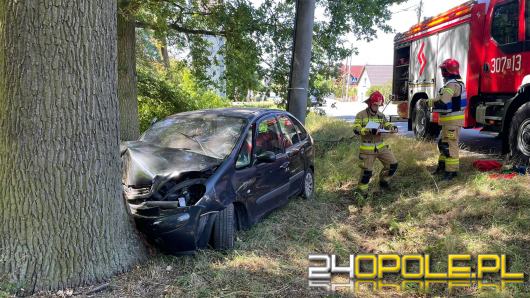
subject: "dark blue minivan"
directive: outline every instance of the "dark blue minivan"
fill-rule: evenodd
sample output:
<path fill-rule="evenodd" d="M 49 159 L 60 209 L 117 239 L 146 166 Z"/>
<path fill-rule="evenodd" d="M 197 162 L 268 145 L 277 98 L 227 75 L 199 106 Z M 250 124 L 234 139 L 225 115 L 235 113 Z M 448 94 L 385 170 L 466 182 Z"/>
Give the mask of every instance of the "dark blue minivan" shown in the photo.
<path fill-rule="evenodd" d="M 146 236 L 147 240 L 167 253 L 187 253 L 210 246 L 216 249 L 232 249 L 236 230 L 248 228 L 273 210 L 287 203 L 289 198 L 300 195 L 310 199 L 314 192 L 314 146 L 312 138 L 302 124 L 288 112 L 268 109 L 231 108 L 223 109 L 203 110 L 176 114 L 154 124 L 136 141 L 123 143 L 121 150 L 123 165 L 123 179 L 124 197 L 139 230 Z"/>

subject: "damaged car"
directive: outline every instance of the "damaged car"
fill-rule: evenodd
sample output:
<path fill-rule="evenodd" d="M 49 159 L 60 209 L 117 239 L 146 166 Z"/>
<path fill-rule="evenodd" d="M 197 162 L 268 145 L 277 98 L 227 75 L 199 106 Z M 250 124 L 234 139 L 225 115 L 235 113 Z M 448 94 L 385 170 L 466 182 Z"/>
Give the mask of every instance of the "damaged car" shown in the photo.
<path fill-rule="evenodd" d="M 197 249 L 211 247 L 222 250 L 233 248 L 236 229 L 247 229 L 275 209 L 287 203 L 289 198 L 301 195 L 306 198 L 312 198 L 314 191 L 314 143 L 304 126 L 292 115 L 284 111 L 276 110 L 233 108 L 195 111 L 176 114 L 154 124 L 136 141 L 122 143 L 121 149 L 124 197 L 138 229 L 143 233 L 148 241 L 166 253 L 192 253 Z"/>

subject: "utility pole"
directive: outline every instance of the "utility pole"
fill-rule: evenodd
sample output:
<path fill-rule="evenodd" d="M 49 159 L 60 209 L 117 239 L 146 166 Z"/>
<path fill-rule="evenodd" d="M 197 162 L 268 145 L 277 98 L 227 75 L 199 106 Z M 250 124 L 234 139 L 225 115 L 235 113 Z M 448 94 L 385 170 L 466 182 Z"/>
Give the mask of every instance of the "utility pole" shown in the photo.
<path fill-rule="evenodd" d="M 349 91 L 350 79 L 351 61 L 351 56 L 348 56 L 347 61 L 347 67 L 346 84 L 346 102 L 350 101 L 349 100 Z"/>
<path fill-rule="evenodd" d="M 297 0 L 296 5 L 296 11 L 294 33 L 293 50 L 291 62 L 291 69 L 288 92 L 288 103 L 287 110 L 297 118 L 300 122 L 305 123 L 307 104 L 309 77 L 312 43 L 314 18 L 315 4 L 315 0 Z"/>
<path fill-rule="evenodd" d="M 417 9 L 418 25 L 421 21 L 421 17 L 423 12 L 423 0 L 420 0 L 420 2 Z"/>
<path fill-rule="evenodd" d="M 341 95 L 340 99 L 341 101 L 344 100 L 344 96 L 346 87 L 345 83 L 346 79 L 345 77 L 347 74 L 347 58 L 344 62 L 343 66 L 344 68 L 343 74 L 341 74 Z"/>

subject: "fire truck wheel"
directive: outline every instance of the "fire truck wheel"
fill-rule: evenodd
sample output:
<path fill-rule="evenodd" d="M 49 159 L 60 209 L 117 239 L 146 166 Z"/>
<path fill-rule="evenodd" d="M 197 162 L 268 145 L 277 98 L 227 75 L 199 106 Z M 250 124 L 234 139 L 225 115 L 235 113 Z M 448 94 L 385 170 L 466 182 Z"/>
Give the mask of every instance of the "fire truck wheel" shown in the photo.
<path fill-rule="evenodd" d="M 511 155 L 513 161 L 520 165 L 528 165 L 530 156 L 530 102 L 522 105 L 516 112 L 512 119 L 509 136 L 509 140 Z"/>
<path fill-rule="evenodd" d="M 413 126 L 414 133 L 417 139 L 424 140 L 429 140 L 436 139 L 439 134 L 440 130 L 439 126 L 435 123 L 430 123 L 430 112 L 427 106 L 423 100 L 420 100 L 416 102 L 414 111 Z"/>

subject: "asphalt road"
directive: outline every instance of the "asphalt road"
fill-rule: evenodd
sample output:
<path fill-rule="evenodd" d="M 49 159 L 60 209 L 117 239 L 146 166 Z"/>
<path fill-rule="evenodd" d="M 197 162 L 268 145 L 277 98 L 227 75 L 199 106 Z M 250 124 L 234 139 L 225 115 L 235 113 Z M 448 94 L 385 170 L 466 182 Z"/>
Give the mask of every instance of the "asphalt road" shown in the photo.
<path fill-rule="evenodd" d="M 502 144 L 500 139 L 488 135 L 482 134 L 476 129 L 463 129 L 461 133 L 460 143 L 460 147 L 471 152 L 492 155 L 500 155 L 502 152 Z M 355 103 L 347 102 L 349 103 L 336 102 L 336 108 L 330 108 L 330 102 L 328 99 L 328 104 L 324 108 L 326 115 L 342 119 L 348 122 L 354 123 L 356 113 L 367 107 L 364 103 Z M 397 122 L 396 125 L 399 129 L 399 133 L 402 135 L 413 138 L 414 136 L 413 132 L 407 130 L 407 122 Z M 396 108 L 391 106 L 391 105 L 386 108 L 385 113 L 387 116 L 396 115 Z"/>

